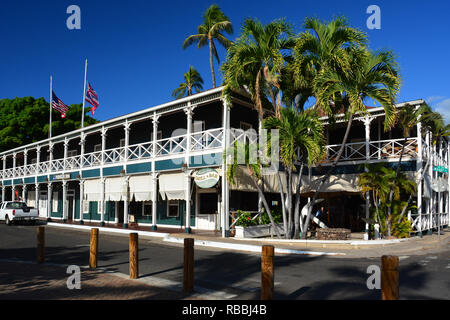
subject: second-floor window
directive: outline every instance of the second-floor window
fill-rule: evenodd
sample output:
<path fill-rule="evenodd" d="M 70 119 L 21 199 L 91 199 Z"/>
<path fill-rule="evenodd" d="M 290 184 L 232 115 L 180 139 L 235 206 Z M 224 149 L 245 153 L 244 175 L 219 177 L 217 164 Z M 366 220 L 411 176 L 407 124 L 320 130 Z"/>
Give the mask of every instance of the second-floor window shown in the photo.
<path fill-rule="evenodd" d="M 67 153 L 67 157 L 75 157 L 77 154 L 77 150 L 69 150 Z"/>

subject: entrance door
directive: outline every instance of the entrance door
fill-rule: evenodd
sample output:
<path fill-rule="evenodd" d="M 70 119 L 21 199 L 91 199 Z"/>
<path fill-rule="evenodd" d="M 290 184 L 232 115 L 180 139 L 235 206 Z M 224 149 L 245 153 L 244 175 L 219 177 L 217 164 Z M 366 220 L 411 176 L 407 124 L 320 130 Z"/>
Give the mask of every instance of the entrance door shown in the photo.
<path fill-rule="evenodd" d="M 68 195 L 68 220 L 73 220 L 74 218 L 74 196 L 72 195 Z"/>
<path fill-rule="evenodd" d="M 211 192 L 201 192 L 197 193 L 197 228 L 205 230 L 216 230 L 217 228 L 216 224 L 217 220 L 218 212 L 217 213 L 218 205 L 218 196 L 215 189 Z"/>

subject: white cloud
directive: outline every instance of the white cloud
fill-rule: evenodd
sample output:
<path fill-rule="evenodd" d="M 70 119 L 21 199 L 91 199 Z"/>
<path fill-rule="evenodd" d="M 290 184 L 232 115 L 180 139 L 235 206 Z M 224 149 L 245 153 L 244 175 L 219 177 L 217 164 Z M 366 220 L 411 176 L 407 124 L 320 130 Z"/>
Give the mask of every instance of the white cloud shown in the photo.
<path fill-rule="evenodd" d="M 426 102 L 430 104 L 436 101 L 442 100 L 446 98 L 443 96 L 431 96 L 427 98 L 426 101 Z"/>
<path fill-rule="evenodd" d="M 446 124 L 450 123 L 450 98 L 448 98 L 446 99 L 441 101 L 437 103 L 433 109 L 438 112 L 442 115 Z"/>

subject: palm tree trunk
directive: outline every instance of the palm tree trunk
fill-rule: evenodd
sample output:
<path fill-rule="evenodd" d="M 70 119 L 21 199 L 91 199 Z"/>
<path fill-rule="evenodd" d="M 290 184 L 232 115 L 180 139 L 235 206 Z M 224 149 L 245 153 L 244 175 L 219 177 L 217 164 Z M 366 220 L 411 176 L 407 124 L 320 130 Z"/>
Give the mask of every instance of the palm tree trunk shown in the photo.
<path fill-rule="evenodd" d="M 275 223 L 266 199 L 262 190 L 258 183 L 252 175 L 252 180 L 254 183 L 256 187 L 264 205 L 266 211 L 271 222 L 272 227 L 274 230 L 278 238 L 280 239 L 282 238 L 277 226 L 276 225 Z"/>
<path fill-rule="evenodd" d="M 287 209 L 288 217 L 289 217 L 288 221 L 289 239 L 293 239 L 294 227 L 294 221 L 292 206 L 292 170 L 290 167 L 288 170 L 287 196 Z"/>
<path fill-rule="evenodd" d="M 303 233 L 303 226 L 300 220 L 300 199 L 301 181 L 302 173 L 304 166 L 303 162 L 302 161 L 298 176 L 298 180 L 296 190 L 295 208 L 294 213 L 294 238 L 296 238 L 299 236 L 299 232 L 302 231 Z"/>
<path fill-rule="evenodd" d="M 277 171 L 277 176 L 279 184 L 280 190 L 280 195 L 282 207 L 283 223 L 285 233 L 285 237 L 287 240 L 288 236 L 288 232 L 287 215 L 287 210 L 285 204 L 285 200 L 283 186 L 281 178 L 280 173 L 281 172 Z"/>
<path fill-rule="evenodd" d="M 213 41 L 211 37 L 208 38 L 209 42 L 210 60 L 210 65 L 212 77 L 213 88 L 216 88 L 215 74 L 214 69 L 213 58 L 212 41 Z"/>
<path fill-rule="evenodd" d="M 325 176 L 321 179 L 320 183 L 314 195 L 312 200 L 312 204 L 308 207 L 308 212 L 303 229 L 302 238 L 306 239 L 308 227 L 310 222 L 311 212 L 315 202 L 322 187 L 325 182 L 330 176 L 334 170 L 345 148 L 345 145 L 348 139 L 349 134 L 353 118 L 353 114 L 351 112 L 349 119 L 344 137 L 339 151 L 336 158 L 330 168 L 327 172 Z"/>

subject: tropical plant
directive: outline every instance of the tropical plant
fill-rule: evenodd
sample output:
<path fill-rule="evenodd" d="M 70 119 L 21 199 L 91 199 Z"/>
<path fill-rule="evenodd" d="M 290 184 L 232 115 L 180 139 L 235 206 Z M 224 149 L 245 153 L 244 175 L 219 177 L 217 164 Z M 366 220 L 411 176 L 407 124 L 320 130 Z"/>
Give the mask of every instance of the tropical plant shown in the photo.
<path fill-rule="evenodd" d="M 179 99 L 185 96 L 189 96 L 193 94 L 194 89 L 198 92 L 202 90 L 203 88 L 203 80 L 199 73 L 194 67 L 190 66 L 189 67 L 188 71 L 184 74 L 184 77 L 185 81 L 181 83 L 180 84 L 178 88 L 173 91 L 172 96 L 178 99 Z"/>
<path fill-rule="evenodd" d="M 279 153 L 280 159 L 287 173 L 287 182 L 283 184 L 281 180 L 280 171 L 276 172 L 279 181 L 283 218 L 284 227 L 287 231 L 285 234 L 286 238 L 291 238 L 299 234 L 301 229 L 300 224 L 301 217 L 299 208 L 300 196 L 301 179 L 303 168 L 305 162 L 309 166 L 323 159 L 325 142 L 323 132 L 323 126 L 315 110 L 309 110 L 298 113 L 291 106 L 281 109 L 280 117 L 273 116 L 265 119 L 263 125 L 264 129 L 277 129 L 279 137 Z M 295 207 L 295 212 L 293 206 L 293 183 L 294 181 L 293 172 L 297 171 L 297 177 Z M 282 186 L 286 185 L 287 202 L 285 202 L 284 192 Z M 300 168 L 295 165 L 300 163 Z"/>
<path fill-rule="evenodd" d="M 245 87 L 250 93 L 258 111 L 260 121 L 262 121 L 264 114 L 263 100 L 269 95 L 274 111 L 278 117 L 281 104 L 280 75 L 282 70 L 286 63 L 286 57 L 294 44 L 292 29 L 290 25 L 283 20 L 276 20 L 264 26 L 259 21 L 251 19 L 246 19 L 242 28 L 242 34 L 228 50 L 227 59 L 221 68 L 223 72 L 225 85 L 232 89 L 240 89 Z"/>
<path fill-rule="evenodd" d="M 260 158 L 251 156 L 250 150 L 259 150 L 257 146 L 253 145 L 250 147 L 249 143 L 236 141 L 233 146 L 227 149 L 223 156 L 225 159 L 231 156 L 233 161 L 229 161 L 226 170 L 226 175 L 227 179 L 232 185 L 236 184 L 236 179 L 239 173 L 240 168 L 245 168 L 253 183 L 256 188 L 265 210 L 269 218 L 271 224 L 278 238 L 282 237 L 276 225 L 269 206 L 261 187 L 262 183 L 262 166 Z M 243 159 L 245 163 L 241 163 Z M 240 153 L 239 157 L 236 155 Z"/>
<path fill-rule="evenodd" d="M 196 42 L 199 49 L 207 44 L 209 47 L 209 55 L 212 78 L 213 88 L 215 88 L 216 84 L 213 59 L 214 56 L 219 64 L 220 62 L 214 39 L 217 40 L 223 47 L 228 48 L 231 46 L 232 42 L 226 38 L 222 33 L 227 32 L 230 36 L 233 32 L 232 24 L 229 19 L 221 10 L 218 5 L 212 4 L 206 11 L 203 16 L 203 23 L 197 29 L 197 34 L 191 35 L 183 41 L 182 48 L 185 49 Z"/>
<path fill-rule="evenodd" d="M 349 69 L 345 68 L 334 69 L 330 68 L 321 69 L 314 81 L 314 88 L 318 106 L 331 117 L 343 111 L 347 120 L 347 126 L 341 146 L 334 161 L 320 182 L 311 202 L 314 203 L 323 185 L 334 170 L 344 150 L 349 134 L 354 114 L 366 114 L 365 101 L 370 98 L 381 104 L 385 113 L 385 131 L 395 124 L 396 115 L 394 105 L 400 85 L 400 80 L 395 60 L 392 53 L 388 51 L 380 51 L 373 54 L 364 48 L 347 47 L 346 50 L 348 55 L 346 59 L 350 62 Z M 309 225 L 312 206 L 309 206 L 304 229 L 307 229 Z"/>
<path fill-rule="evenodd" d="M 358 184 L 361 190 L 361 194 L 364 195 L 368 192 L 371 196 L 375 209 L 374 211 L 375 219 L 380 224 L 382 233 L 389 237 L 392 234 L 398 237 L 400 236 L 405 237 L 405 231 L 408 235 L 411 230 L 411 225 L 406 222 L 402 216 L 402 210 L 406 207 L 410 209 L 414 208 L 407 203 L 406 198 L 412 196 L 416 191 L 416 183 L 412 180 L 408 178 L 406 174 L 400 171 L 398 175 L 395 169 L 387 167 L 384 163 L 373 165 L 366 165 L 367 170 L 358 177 Z M 392 200 L 389 200 L 391 190 L 393 196 Z"/>

